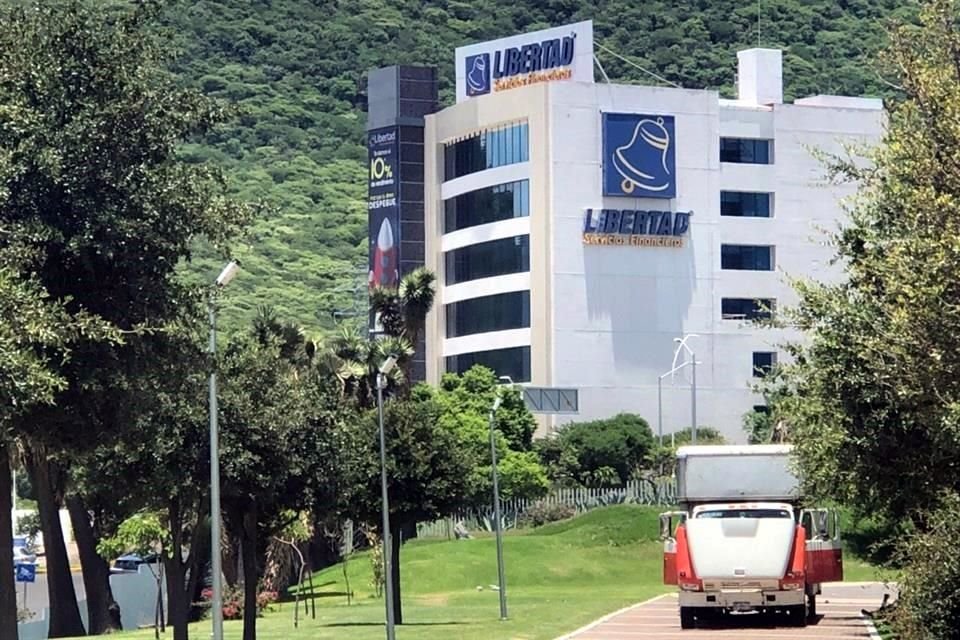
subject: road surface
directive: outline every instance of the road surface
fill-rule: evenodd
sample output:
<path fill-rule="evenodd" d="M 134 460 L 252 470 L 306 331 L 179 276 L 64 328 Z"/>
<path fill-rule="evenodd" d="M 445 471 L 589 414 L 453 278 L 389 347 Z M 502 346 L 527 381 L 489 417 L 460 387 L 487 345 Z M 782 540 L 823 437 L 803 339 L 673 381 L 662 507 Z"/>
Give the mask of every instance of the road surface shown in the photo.
<path fill-rule="evenodd" d="M 36 576 L 36 582 L 26 584 L 26 608 L 39 617 L 42 611 L 47 607 L 49 603 L 47 587 L 47 576 L 39 572 Z M 85 599 L 85 591 L 81 574 L 77 572 L 73 572 L 73 580 L 78 600 L 81 601 Z M 17 605 L 20 609 L 24 607 L 24 583 L 17 583 Z"/>
<path fill-rule="evenodd" d="M 679 640 L 723 638 L 735 638 L 742 640 L 867 640 L 880 637 L 872 633 L 860 609 L 875 610 L 881 604 L 885 588 L 876 582 L 852 585 L 824 585 L 824 593 L 817 598 L 817 619 L 804 628 L 784 627 L 784 621 L 775 618 L 752 615 L 729 616 L 720 622 L 690 630 L 681 630 L 676 595 L 670 594 L 632 607 L 602 619 L 593 624 L 557 640 Z"/>

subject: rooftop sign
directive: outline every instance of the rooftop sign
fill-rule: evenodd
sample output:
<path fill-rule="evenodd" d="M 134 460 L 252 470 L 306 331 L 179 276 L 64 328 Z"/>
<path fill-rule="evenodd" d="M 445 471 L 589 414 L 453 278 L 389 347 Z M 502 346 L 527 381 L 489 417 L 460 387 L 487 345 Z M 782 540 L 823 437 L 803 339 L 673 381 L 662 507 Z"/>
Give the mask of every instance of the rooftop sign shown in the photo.
<path fill-rule="evenodd" d="M 456 79 L 457 103 L 470 98 L 537 83 L 561 80 L 572 80 L 582 82 L 593 82 L 593 41 L 592 20 L 578 23 L 456 48 Z"/>

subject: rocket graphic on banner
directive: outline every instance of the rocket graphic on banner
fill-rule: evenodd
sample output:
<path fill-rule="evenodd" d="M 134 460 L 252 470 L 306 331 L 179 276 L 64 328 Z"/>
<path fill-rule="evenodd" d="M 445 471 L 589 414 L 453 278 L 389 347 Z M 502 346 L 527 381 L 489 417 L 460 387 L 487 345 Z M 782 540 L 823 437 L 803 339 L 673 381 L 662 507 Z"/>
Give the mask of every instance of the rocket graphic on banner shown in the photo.
<path fill-rule="evenodd" d="M 390 219 L 385 217 L 380 226 L 373 251 L 372 268 L 369 275 L 369 286 L 374 287 L 394 287 L 398 284 L 399 276 L 398 254 Z"/>

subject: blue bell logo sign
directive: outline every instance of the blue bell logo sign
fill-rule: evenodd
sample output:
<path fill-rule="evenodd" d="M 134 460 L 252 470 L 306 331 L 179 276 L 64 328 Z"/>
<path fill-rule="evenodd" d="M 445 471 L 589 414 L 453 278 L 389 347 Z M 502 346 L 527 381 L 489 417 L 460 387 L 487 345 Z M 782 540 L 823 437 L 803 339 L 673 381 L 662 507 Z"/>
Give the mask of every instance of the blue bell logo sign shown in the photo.
<path fill-rule="evenodd" d="M 466 57 L 465 61 L 466 73 L 466 92 L 467 96 L 477 96 L 490 93 L 491 87 L 491 71 L 489 61 L 489 52 Z"/>
<path fill-rule="evenodd" d="M 675 123 L 673 116 L 657 115 L 604 113 L 603 118 L 603 194 L 609 196 L 623 196 L 639 198 L 674 198 L 676 193 Z"/>

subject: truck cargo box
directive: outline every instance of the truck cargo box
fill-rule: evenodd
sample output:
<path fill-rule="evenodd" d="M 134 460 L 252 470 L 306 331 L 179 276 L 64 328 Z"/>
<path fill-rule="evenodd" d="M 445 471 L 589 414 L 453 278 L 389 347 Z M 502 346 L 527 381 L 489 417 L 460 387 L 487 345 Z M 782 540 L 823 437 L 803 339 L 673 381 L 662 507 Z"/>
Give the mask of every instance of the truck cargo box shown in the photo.
<path fill-rule="evenodd" d="M 682 504 L 714 502 L 764 501 L 793 503 L 800 499 L 799 482 L 790 465 L 791 445 L 709 445 L 680 447 L 677 451 L 678 502 Z"/>

